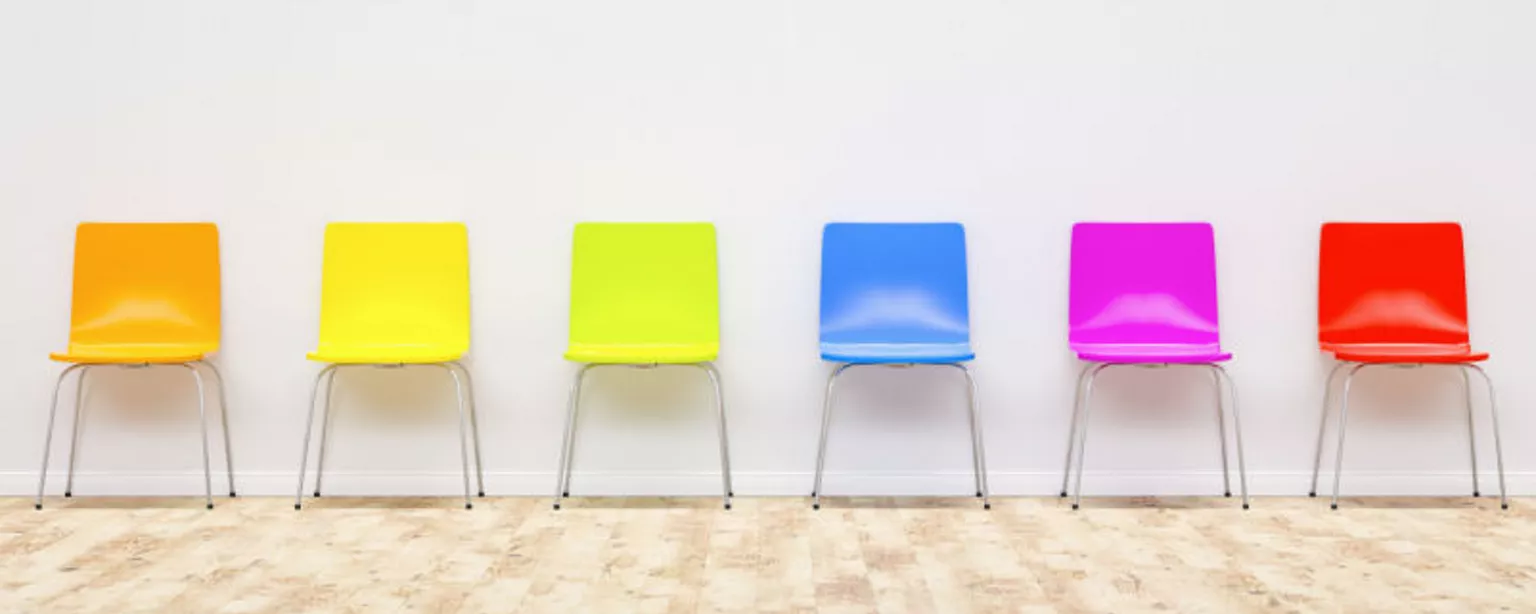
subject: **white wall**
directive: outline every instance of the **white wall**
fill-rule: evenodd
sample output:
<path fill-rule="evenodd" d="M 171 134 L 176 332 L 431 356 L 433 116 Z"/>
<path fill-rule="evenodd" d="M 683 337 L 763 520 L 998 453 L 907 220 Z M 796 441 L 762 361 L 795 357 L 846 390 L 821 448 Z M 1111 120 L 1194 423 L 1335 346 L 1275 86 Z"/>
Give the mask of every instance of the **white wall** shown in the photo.
<path fill-rule="evenodd" d="M 493 494 L 544 494 L 551 489 L 570 365 L 563 363 L 570 227 L 579 220 L 713 220 L 720 227 L 725 375 L 739 494 L 808 494 L 825 368 L 815 355 L 819 226 L 830 220 L 961 220 L 969 227 L 975 336 L 994 488 L 1000 494 L 1051 494 L 1057 486 L 1076 364 L 1064 347 L 1068 228 L 1077 220 L 1209 220 L 1217 226 L 1226 340 L 1240 388 L 1255 492 L 1304 493 L 1326 360 L 1314 349 L 1317 228 L 1325 220 L 1461 220 L 1467 227 L 1474 342 L 1495 355 L 1489 369 L 1501 386 L 1506 457 L 1518 493 L 1536 493 L 1536 320 L 1531 314 L 1536 212 L 1536 5 L 1526 2 L 981 2 L 309 2 L 8 2 L 0 12 L 0 287 L 1 493 L 31 490 L 55 366 L 45 356 L 66 343 L 72 227 L 81 220 L 212 220 L 222 227 L 226 351 L 237 464 L 247 494 L 291 493 L 311 378 L 323 223 L 334 220 L 463 220 L 471 226 L 475 325 L 471 365 L 479 379 L 485 458 Z M 969 489 L 960 383 L 950 374 L 889 371 L 856 375 L 833 441 L 829 492 L 963 493 Z M 715 455 L 701 379 L 684 371 L 601 374 L 579 463 L 578 492 L 714 492 Z M 1089 447 L 1089 492 L 1218 492 L 1210 394 L 1196 375 L 1130 371 L 1104 380 Z M 449 397 L 405 394 L 444 384 L 432 373 L 358 375 L 336 431 L 331 483 L 337 493 L 456 492 L 458 464 Z M 1464 493 L 1467 456 L 1455 377 L 1404 371 L 1366 376 L 1351 435 L 1349 492 Z M 83 493 L 200 492 L 195 409 L 182 373 L 107 372 L 97 383 L 82 455 Z"/>

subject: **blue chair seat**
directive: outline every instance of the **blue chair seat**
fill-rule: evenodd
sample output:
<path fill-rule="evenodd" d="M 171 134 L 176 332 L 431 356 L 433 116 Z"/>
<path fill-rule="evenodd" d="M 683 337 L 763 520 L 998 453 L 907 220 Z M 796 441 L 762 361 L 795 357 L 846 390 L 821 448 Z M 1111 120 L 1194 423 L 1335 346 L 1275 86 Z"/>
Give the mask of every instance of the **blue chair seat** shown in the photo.
<path fill-rule="evenodd" d="M 821 358 L 827 361 L 866 364 L 943 364 L 970 361 L 976 357 L 969 343 L 821 343 Z"/>

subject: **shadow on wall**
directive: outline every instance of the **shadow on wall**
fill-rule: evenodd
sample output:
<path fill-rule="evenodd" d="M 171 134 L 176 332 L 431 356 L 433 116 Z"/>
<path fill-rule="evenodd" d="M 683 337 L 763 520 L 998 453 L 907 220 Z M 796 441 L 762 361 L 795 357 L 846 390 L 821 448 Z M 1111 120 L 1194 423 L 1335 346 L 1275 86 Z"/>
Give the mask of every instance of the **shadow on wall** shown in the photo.
<path fill-rule="evenodd" d="M 934 423 L 963 425 L 967 417 L 966 398 L 968 384 L 960 370 L 945 366 L 891 367 L 860 367 L 845 373 L 838 382 L 835 421 L 839 423 L 886 423 L 892 426 L 904 424 L 918 427 Z M 908 430 L 903 428 L 893 428 L 889 430 Z M 828 366 L 827 374 L 835 367 Z M 984 413 L 991 408 L 982 407 Z M 825 387 L 825 375 L 821 383 Z"/>
<path fill-rule="evenodd" d="M 457 400 L 453 378 L 445 369 L 428 366 L 415 366 L 407 368 L 383 368 L 366 366 L 340 368 L 333 390 L 333 412 L 349 421 L 384 426 L 410 426 L 441 423 L 446 419 L 457 419 Z"/>
<path fill-rule="evenodd" d="M 1213 422 L 1216 405 L 1216 384 L 1209 368 L 1181 366 L 1162 368 L 1147 368 L 1135 366 L 1123 366 L 1104 370 L 1098 377 L 1093 389 L 1091 419 L 1096 423 L 1112 423 L 1117 426 L 1155 428 L 1166 426 Z M 1070 412 L 1071 407 L 1063 407 L 1062 412 Z"/>
<path fill-rule="evenodd" d="M 632 367 L 615 365 L 599 367 L 588 372 L 582 394 L 581 418 L 584 424 L 601 421 L 603 426 L 592 425 L 596 428 L 611 428 L 625 425 L 655 427 L 686 424 L 692 425 L 705 421 L 713 425 L 713 390 L 706 371 L 689 366 Z M 723 376 L 727 413 L 732 410 L 731 387 L 727 376 Z M 576 369 L 572 367 L 565 384 L 568 389 Z"/>
<path fill-rule="evenodd" d="M 89 367 L 85 392 L 87 419 L 93 426 L 97 424 L 129 422 L 142 425 L 196 425 L 198 413 L 196 384 L 191 372 L 184 368 L 172 366 L 160 366 L 152 368 L 127 368 L 111 365 Z M 59 421 L 67 425 L 67 413 L 73 410 L 73 375 L 60 392 Z M 210 412 L 217 412 L 217 391 L 211 378 L 205 376 Z"/>
<path fill-rule="evenodd" d="M 1350 421 L 1395 422 L 1417 425 L 1421 423 L 1448 423 L 1465 429 L 1465 388 L 1459 369 L 1448 366 L 1426 366 L 1419 368 L 1400 368 L 1380 367 L 1365 369 L 1354 377 L 1349 398 Z M 1316 420 L 1321 409 L 1322 391 L 1321 383 L 1326 377 L 1331 364 L 1312 386 L 1316 401 L 1304 415 L 1310 420 Z M 1474 374 L 1472 381 L 1472 394 L 1479 411 L 1483 411 L 1486 395 L 1484 383 Z M 1331 405 L 1336 412 L 1343 397 L 1342 372 L 1331 390 Z M 1330 419 L 1337 421 L 1337 412 Z M 1454 446 L 1454 442 L 1448 441 L 1445 445 Z"/>

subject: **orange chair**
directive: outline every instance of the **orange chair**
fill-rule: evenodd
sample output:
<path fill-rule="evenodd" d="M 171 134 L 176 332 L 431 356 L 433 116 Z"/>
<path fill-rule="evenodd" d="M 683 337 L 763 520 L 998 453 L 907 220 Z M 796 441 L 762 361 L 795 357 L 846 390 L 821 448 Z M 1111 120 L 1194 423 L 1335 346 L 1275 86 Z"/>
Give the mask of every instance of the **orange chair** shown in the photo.
<path fill-rule="evenodd" d="M 1439 364 L 1454 367 L 1463 375 L 1471 452 L 1474 496 L 1480 496 L 1470 372 L 1478 373 L 1487 386 L 1494 436 L 1502 508 L 1508 508 L 1495 394 L 1491 378 L 1476 363 L 1486 360 L 1489 354 L 1472 351 L 1469 338 L 1462 230 L 1457 223 L 1327 223 L 1322 228 L 1319 281 L 1319 340 L 1321 348 L 1339 361 L 1327 379 L 1310 495 L 1316 497 L 1329 411 L 1329 392 L 1338 374 L 1345 371 L 1339 415 L 1332 508 L 1337 510 L 1350 386 L 1355 375 L 1368 368 L 1381 366 L 1408 368 Z"/>
<path fill-rule="evenodd" d="M 51 403 L 36 505 L 41 510 L 60 388 L 68 374 L 79 371 L 65 494 L 72 497 L 74 470 L 87 373 L 99 367 L 144 368 L 155 366 L 180 366 L 191 372 L 198 391 L 207 508 L 213 508 L 204 385 L 198 366 L 206 367 L 217 382 L 230 495 L 235 496 L 224 382 L 216 367 L 204 358 L 220 348 L 220 264 L 217 227 L 211 223 L 82 223 L 77 227 L 70 336 L 67 352 L 51 354 L 51 359 L 72 364 L 58 376 Z"/>

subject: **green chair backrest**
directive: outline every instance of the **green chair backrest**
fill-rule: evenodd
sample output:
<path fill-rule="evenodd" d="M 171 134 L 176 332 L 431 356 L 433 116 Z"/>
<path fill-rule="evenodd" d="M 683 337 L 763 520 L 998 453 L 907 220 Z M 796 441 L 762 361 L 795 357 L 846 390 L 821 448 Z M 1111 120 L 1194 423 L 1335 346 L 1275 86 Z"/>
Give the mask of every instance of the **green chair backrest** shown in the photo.
<path fill-rule="evenodd" d="M 640 354 L 665 358 L 671 346 L 680 354 L 696 355 L 700 347 L 708 347 L 710 358 L 719 348 L 719 309 L 716 231 L 712 223 L 583 223 L 576 225 L 573 248 L 569 337 L 572 354 L 583 354 L 583 348 L 611 347 L 614 362 L 626 362 L 639 356 L 619 350 L 626 347 L 651 348 Z"/>

